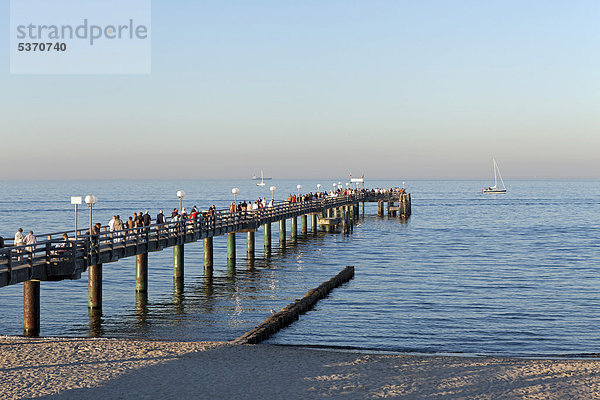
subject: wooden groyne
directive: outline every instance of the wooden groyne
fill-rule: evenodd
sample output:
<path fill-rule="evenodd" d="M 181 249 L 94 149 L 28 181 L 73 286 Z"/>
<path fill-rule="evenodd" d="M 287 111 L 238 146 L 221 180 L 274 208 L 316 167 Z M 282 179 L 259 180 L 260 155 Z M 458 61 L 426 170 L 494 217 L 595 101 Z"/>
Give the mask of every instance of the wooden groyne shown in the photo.
<path fill-rule="evenodd" d="M 328 281 L 324 282 L 316 288 L 307 292 L 302 299 L 298 299 L 294 302 L 283 308 L 278 312 L 268 317 L 264 322 L 231 342 L 234 344 L 257 344 L 269 338 L 269 336 L 288 326 L 299 318 L 300 315 L 312 309 L 318 301 L 328 296 L 331 291 L 352 279 L 354 276 L 354 266 L 347 266 L 339 273 Z"/>
<path fill-rule="evenodd" d="M 291 203 L 281 202 L 258 210 L 230 212 L 226 210 L 217 210 L 194 219 L 173 221 L 111 232 L 107 226 L 101 227 L 99 233 L 91 235 L 83 229 L 35 236 L 38 240 L 36 245 L 13 246 L 7 241 L 8 247 L 0 248 L 0 287 L 24 283 L 24 333 L 35 337 L 40 331 L 40 282 L 81 278 L 83 272 L 88 271 L 88 309 L 96 311 L 102 310 L 102 287 L 103 265 L 115 262 L 123 258 L 136 257 L 136 293 L 148 293 L 149 253 L 173 247 L 173 278 L 181 285 L 184 278 L 184 245 L 204 240 L 204 268 L 211 272 L 213 267 L 213 237 L 227 236 L 227 265 L 232 268 L 236 262 L 236 237 L 241 233 L 245 234 L 247 242 L 246 255 L 248 260 L 253 260 L 255 252 L 255 232 L 263 226 L 265 257 L 270 257 L 272 244 L 271 224 L 279 223 L 279 248 L 285 248 L 288 243 L 295 244 L 299 235 L 297 220 L 300 216 L 300 235 L 308 235 L 308 214 L 312 223 L 312 235 L 318 231 L 351 233 L 355 222 L 359 217 L 360 205 L 362 201 L 364 215 L 366 202 L 378 202 L 379 215 L 383 215 L 383 206 L 387 201 L 389 215 L 395 215 L 390 209 L 398 207 L 398 217 L 409 217 L 411 210 L 409 193 L 362 189 L 335 196 Z M 291 233 L 287 238 L 286 221 L 290 221 Z M 63 233 L 69 237 L 65 240 L 61 237 Z"/>

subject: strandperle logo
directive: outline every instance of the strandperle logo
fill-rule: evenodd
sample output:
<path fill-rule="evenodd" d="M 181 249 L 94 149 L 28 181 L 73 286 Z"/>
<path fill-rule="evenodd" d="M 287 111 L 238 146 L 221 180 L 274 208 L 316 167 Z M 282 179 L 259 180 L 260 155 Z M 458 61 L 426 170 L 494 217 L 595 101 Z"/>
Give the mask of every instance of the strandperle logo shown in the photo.
<path fill-rule="evenodd" d="M 16 37 L 20 40 L 34 40 L 45 41 L 82 39 L 88 41 L 90 45 L 94 45 L 98 40 L 106 39 L 107 40 L 143 40 L 148 38 L 148 27 L 143 24 L 136 24 L 133 19 L 129 19 L 126 24 L 107 24 L 103 25 L 91 24 L 86 17 L 81 24 L 74 26 L 69 24 L 65 25 L 30 24 L 26 25 L 18 25 L 16 28 Z"/>
<path fill-rule="evenodd" d="M 151 72 L 151 43 L 152 39 L 151 18 L 151 0 L 10 0 L 10 27 L 7 32 L 10 38 L 10 72 L 16 74 L 147 74 Z"/>

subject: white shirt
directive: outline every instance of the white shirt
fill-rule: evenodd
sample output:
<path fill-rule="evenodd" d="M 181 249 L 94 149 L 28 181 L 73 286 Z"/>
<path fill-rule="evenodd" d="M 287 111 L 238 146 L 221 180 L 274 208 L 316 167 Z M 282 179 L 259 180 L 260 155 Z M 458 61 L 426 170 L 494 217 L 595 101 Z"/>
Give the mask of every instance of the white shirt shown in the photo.
<path fill-rule="evenodd" d="M 14 245 L 15 246 L 19 246 L 24 244 L 24 237 L 22 233 L 23 232 L 18 232 L 15 234 Z"/>
<path fill-rule="evenodd" d="M 109 229 L 111 232 L 115 230 L 114 229 L 115 218 L 114 218 L 110 220 L 108 224 L 109 228 Z"/>

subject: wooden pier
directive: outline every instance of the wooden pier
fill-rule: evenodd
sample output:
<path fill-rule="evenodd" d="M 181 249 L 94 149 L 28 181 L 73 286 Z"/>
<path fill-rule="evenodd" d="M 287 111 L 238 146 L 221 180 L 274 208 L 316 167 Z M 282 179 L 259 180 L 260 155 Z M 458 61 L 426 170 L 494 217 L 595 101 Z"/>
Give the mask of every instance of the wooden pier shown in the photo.
<path fill-rule="evenodd" d="M 390 192 L 360 191 L 352 194 L 294 203 L 280 202 L 273 206 L 251 211 L 231 212 L 227 210 L 216 210 L 213 215 L 206 215 L 193 220 L 170 222 L 112 232 L 105 225 L 97 235 L 86 235 L 85 229 L 66 232 L 72 238 L 66 241 L 60 237 L 64 232 L 36 236 L 39 242 L 34 246 L 11 246 L 0 249 L 0 287 L 24 282 L 24 334 L 37 337 L 40 331 L 40 281 L 55 281 L 81 278 L 82 273 L 88 271 L 88 306 L 90 311 L 102 309 L 102 270 L 104 264 L 115 262 L 123 258 L 136 257 L 136 291 L 142 293 L 148 291 L 148 253 L 173 247 L 173 279 L 182 283 L 184 278 L 184 245 L 203 240 L 204 248 L 204 267 L 212 272 L 213 264 L 213 237 L 227 235 L 227 264 L 232 267 L 236 261 L 236 233 L 247 233 L 246 257 L 253 261 L 255 250 L 255 232 L 264 225 L 264 249 L 266 257 L 270 256 L 272 246 L 271 223 L 279 222 L 279 247 L 286 247 L 286 220 L 290 220 L 291 230 L 290 241 L 295 244 L 298 235 L 297 220 L 300 216 L 302 236 L 307 234 L 308 215 L 311 215 L 312 229 L 315 233 L 320 226 L 328 232 L 350 233 L 359 215 L 359 204 L 363 202 L 363 215 L 366 202 L 378 202 L 378 215 L 383 216 L 384 203 L 388 203 L 388 215 L 405 218 L 411 215 L 410 193 Z M 77 232 L 77 239 L 72 239 Z"/>

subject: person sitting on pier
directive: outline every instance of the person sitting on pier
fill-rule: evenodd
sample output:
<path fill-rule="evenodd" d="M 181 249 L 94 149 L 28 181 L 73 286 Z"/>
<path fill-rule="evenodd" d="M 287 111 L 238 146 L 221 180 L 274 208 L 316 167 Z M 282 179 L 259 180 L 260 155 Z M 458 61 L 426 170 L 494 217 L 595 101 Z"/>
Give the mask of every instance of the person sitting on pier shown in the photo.
<path fill-rule="evenodd" d="M 62 255 L 67 252 L 72 248 L 72 244 L 67 234 L 63 233 L 62 237 L 64 241 L 62 241 L 56 245 L 56 249 L 50 254 L 57 255 Z"/>

